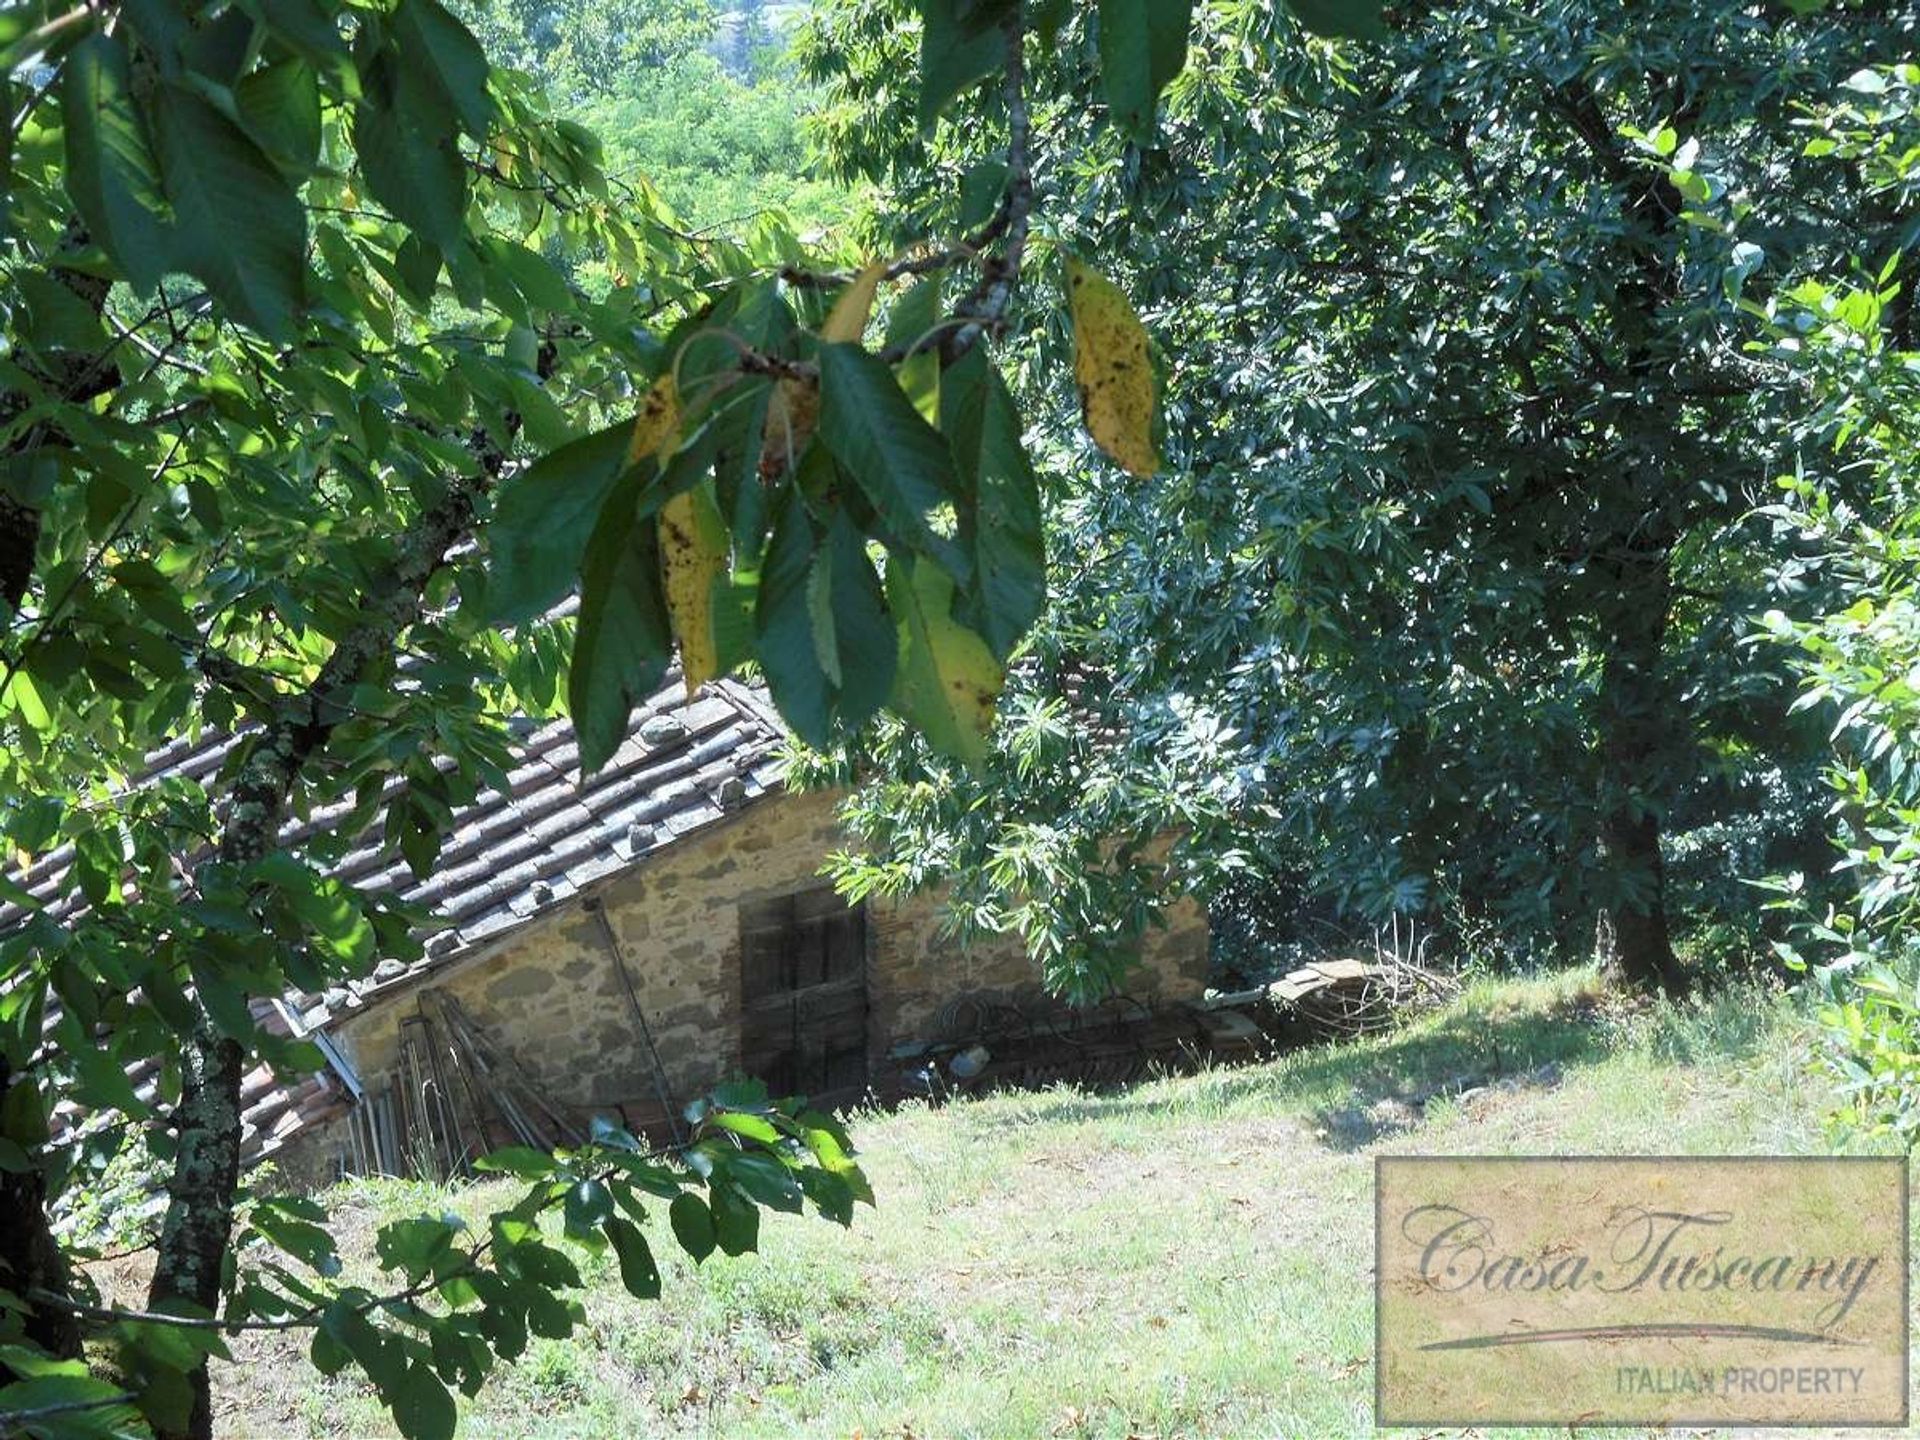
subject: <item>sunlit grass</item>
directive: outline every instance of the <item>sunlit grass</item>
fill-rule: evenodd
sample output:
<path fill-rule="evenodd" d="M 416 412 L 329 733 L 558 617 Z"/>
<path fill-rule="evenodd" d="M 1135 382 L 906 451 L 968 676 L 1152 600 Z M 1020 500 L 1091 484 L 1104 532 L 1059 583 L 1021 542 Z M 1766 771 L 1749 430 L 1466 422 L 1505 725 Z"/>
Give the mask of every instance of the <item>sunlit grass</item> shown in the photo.
<path fill-rule="evenodd" d="M 1754 987 L 1682 1007 L 1622 1004 L 1576 972 L 1543 980 L 1478 984 L 1452 1006 L 1387 1036 L 1095 1095 L 1064 1089 L 856 1117 L 853 1127 L 880 1201 L 846 1232 L 818 1220 L 767 1216 L 759 1256 L 695 1266 L 664 1253 L 666 1298 L 650 1305 L 627 1298 L 606 1260 L 589 1260 L 588 1329 L 571 1343 L 538 1342 L 465 1414 L 463 1433 L 472 1437 L 902 1435 L 921 1437 L 1334 1436 L 1372 1434 L 1371 1157 L 1385 1152 L 1806 1152 L 1830 1148 L 1800 1029 L 1783 997 Z M 270 1347 L 223 1378 L 233 1434 L 360 1435 L 388 1430 L 372 1397 L 348 1383 L 319 1383 Z M 492 1184 L 444 1190 L 380 1181 L 337 1193 L 363 1244 L 381 1220 L 431 1207 L 479 1216 L 508 1192 Z"/>

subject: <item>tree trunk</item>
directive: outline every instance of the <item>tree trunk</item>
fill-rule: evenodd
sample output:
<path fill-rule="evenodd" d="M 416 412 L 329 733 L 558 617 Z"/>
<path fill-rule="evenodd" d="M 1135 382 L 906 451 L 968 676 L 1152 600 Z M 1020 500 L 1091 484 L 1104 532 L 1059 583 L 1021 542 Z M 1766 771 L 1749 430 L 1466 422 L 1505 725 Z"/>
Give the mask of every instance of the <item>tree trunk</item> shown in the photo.
<path fill-rule="evenodd" d="M 204 1014 L 182 1049 L 183 1093 L 174 1113 L 178 1147 L 168 1187 L 168 1204 L 157 1248 L 158 1261 L 149 1291 L 149 1308 L 160 1308 L 163 1301 L 186 1300 L 210 1315 L 218 1312 L 240 1171 L 242 1046 L 218 1033 Z M 204 1361 L 191 1376 L 191 1408 L 185 1435 L 201 1440 L 212 1435 L 211 1387 Z"/>
<path fill-rule="evenodd" d="M 470 442 L 481 460 L 484 478 L 452 478 L 439 502 L 418 517 L 404 538 L 401 557 L 380 588 L 364 598 L 359 623 L 342 637 L 306 692 L 290 699 L 251 747 L 231 792 L 217 854 L 221 863 L 238 869 L 253 864 L 273 850 L 300 774 L 352 708 L 343 700 L 392 649 L 421 613 L 426 586 L 452 550 L 470 535 L 479 498 L 505 466 L 505 454 L 491 438 L 478 431 Z M 242 1154 L 241 1085 L 246 1058 L 244 1047 L 221 1032 L 201 1003 L 199 1020 L 182 1045 L 183 1090 L 172 1116 L 177 1142 L 149 1307 L 173 1298 L 217 1314 L 222 1298 Z M 205 1361 L 188 1373 L 192 1405 L 186 1430 L 158 1432 L 162 1440 L 211 1440 L 213 1399 Z M 201 667 L 217 684 L 225 667 L 216 652 L 205 653 Z M 550 353 L 541 361 L 543 379 L 551 362 Z"/>
<path fill-rule="evenodd" d="M 1617 895 L 1608 909 L 1613 931 L 1614 965 L 1622 979 L 1636 989 L 1678 995 L 1687 990 L 1687 979 L 1672 946 L 1668 923 L 1659 802 L 1669 712 L 1660 665 L 1671 601 L 1670 550 L 1663 544 L 1649 544 L 1643 536 L 1638 543 L 1624 541 L 1612 567 L 1618 582 L 1602 614 L 1603 669 L 1599 705 L 1600 783 L 1599 832 Z"/>

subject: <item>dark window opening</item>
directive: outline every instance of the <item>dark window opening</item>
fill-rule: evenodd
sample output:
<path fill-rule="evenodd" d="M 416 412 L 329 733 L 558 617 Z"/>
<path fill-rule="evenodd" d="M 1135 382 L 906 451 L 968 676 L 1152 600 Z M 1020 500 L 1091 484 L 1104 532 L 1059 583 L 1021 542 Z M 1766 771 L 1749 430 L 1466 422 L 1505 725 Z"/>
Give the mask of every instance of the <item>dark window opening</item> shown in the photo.
<path fill-rule="evenodd" d="M 867 1080 L 866 922 L 863 909 L 850 907 L 829 888 L 741 906 L 742 1006 L 741 1059 L 746 1074 L 764 1080 L 776 1096 L 795 1094 L 819 1097 L 863 1088 Z"/>

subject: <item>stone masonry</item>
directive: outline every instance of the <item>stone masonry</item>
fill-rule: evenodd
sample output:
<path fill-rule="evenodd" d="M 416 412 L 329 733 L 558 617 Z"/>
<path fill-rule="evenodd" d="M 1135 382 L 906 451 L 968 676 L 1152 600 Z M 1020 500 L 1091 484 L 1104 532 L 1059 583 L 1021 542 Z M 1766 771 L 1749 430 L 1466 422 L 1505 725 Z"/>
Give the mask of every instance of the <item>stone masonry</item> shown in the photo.
<path fill-rule="evenodd" d="M 363 1083 L 376 1088 L 395 1069 L 400 1021 L 415 1012 L 423 989 L 444 986 L 488 1034 L 526 1069 L 548 1097 L 578 1114 L 623 1112 L 639 1124 L 659 1118 L 654 1071 L 598 920 L 586 907 L 598 901 L 617 936 L 675 1100 L 682 1103 L 740 1070 L 741 905 L 819 887 L 823 857 L 845 843 L 834 816 L 838 795 L 774 790 L 717 823 L 680 839 L 476 952 L 335 1018 L 328 1031 Z M 868 1063 L 877 1073 L 896 1044 L 926 1037 L 943 1006 L 969 993 L 1031 988 L 1039 977 L 1017 939 L 996 937 L 966 948 L 940 933 L 941 898 L 931 894 L 867 907 Z M 1205 985 L 1208 931 L 1202 907 L 1182 899 L 1170 907 L 1167 927 L 1149 934 L 1129 992 L 1164 1003 L 1199 998 Z M 323 1179 L 340 1145 L 341 1121 L 295 1136 L 278 1159 L 290 1175 Z"/>

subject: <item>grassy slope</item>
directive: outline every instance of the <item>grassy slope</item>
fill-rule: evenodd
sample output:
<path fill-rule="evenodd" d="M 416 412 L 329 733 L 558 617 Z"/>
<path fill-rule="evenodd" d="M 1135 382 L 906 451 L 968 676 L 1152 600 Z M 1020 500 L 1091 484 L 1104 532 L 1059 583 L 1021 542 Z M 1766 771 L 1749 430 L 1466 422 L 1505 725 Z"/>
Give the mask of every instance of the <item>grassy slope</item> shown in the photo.
<path fill-rule="evenodd" d="M 710 1435 L 1021 1436 L 1339 1436 L 1371 1433 L 1371 1157 L 1375 1152 L 1804 1152 L 1828 1149 L 1799 1031 L 1778 1000 L 1748 991 L 1684 1011 L 1608 1009 L 1574 977 L 1477 988 L 1451 1009 L 1393 1036 L 1096 1097 L 1065 1090 L 863 1118 L 854 1128 L 881 1204 L 858 1215 L 851 1236 L 817 1220 L 769 1216 L 760 1257 L 668 1267 L 664 1302 L 634 1303 L 607 1272 L 589 1302 L 590 1330 L 570 1344 L 539 1341 L 464 1420 L 464 1436 Z M 329 1435 L 385 1432 L 384 1415 L 363 1391 L 303 1373 L 295 1351 L 266 1342 L 224 1375 L 223 1432 Z M 366 1225 L 448 1200 L 419 1186 L 361 1185 L 337 1198 Z M 453 1198 L 476 1214 L 494 1194 L 482 1186 Z"/>

